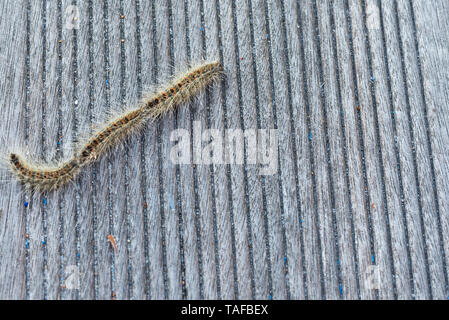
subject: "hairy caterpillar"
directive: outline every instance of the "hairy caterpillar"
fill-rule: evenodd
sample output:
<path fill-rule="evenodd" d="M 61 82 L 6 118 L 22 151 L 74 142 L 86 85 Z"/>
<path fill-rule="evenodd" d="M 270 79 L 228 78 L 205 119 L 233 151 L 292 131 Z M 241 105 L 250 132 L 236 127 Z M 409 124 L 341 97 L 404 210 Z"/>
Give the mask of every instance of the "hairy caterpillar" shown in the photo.
<path fill-rule="evenodd" d="M 153 95 L 142 100 L 138 107 L 118 116 L 110 121 L 101 128 L 74 154 L 72 158 L 58 165 L 50 166 L 30 163 L 16 153 L 10 153 L 8 160 L 12 171 L 25 186 L 33 190 L 48 191 L 59 188 L 76 177 L 84 166 L 94 161 L 106 153 L 108 149 L 116 145 L 125 138 L 142 127 L 145 122 L 151 119 L 155 120 L 173 109 L 178 105 L 188 101 L 194 95 L 210 84 L 219 79 L 222 72 L 222 68 L 219 62 L 209 62 L 189 70 L 172 81 L 164 88 Z"/>

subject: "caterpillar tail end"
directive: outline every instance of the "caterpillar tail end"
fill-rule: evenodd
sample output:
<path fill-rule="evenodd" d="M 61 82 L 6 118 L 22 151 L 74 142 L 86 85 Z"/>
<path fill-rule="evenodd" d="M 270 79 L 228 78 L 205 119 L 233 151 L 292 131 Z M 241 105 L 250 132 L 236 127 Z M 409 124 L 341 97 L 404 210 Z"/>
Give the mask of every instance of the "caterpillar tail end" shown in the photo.
<path fill-rule="evenodd" d="M 47 167 L 42 167 L 28 163 L 21 158 L 17 153 L 10 153 L 9 160 L 12 172 L 25 188 L 32 192 L 38 191 L 42 192 L 51 191 L 60 187 L 67 183 L 68 181 L 73 180 L 75 176 L 79 173 L 79 166 L 77 161 L 73 160 L 65 163 L 58 167 L 51 168 Z"/>

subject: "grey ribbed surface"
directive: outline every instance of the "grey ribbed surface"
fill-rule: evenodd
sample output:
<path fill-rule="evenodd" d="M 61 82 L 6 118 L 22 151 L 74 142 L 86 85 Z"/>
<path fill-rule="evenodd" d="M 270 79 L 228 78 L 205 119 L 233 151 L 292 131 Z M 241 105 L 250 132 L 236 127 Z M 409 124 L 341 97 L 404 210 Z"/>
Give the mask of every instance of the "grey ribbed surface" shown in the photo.
<path fill-rule="evenodd" d="M 8 140 L 24 145 L 35 157 L 49 161 L 69 154 L 75 139 L 110 110 L 138 100 L 147 87 L 166 81 L 189 61 L 219 59 L 224 66 L 226 79 L 172 115 L 146 127 L 141 135 L 130 138 L 125 145 L 83 172 L 74 184 L 60 192 L 31 196 L 14 183 L 0 183 L 0 299 L 253 299 L 449 299 L 449 152 L 449 72 L 449 2 L 445 0 L 324 0 L 286 1 L 250 0 L 92 1 L 2 0 L 1 5 L 0 92 L 2 153 L 7 154 Z M 174 165 L 170 160 L 170 133 L 177 127 L 193 132 L 194 121 L 200 121 L 202 128 L 267 128 L 278 129 L 277 174 L 262 176 L 248 161 L 248 151 L 245 147 L 243 165 Z M 70 28 L 71 4 L 79 10 L 79 28 Z M 380 272 L 379 290 L 375 290 L 376 278 L 370 278 L 370 269 Z M 119 245 L 116 253 L 106 238 L 111 233 Z"/>

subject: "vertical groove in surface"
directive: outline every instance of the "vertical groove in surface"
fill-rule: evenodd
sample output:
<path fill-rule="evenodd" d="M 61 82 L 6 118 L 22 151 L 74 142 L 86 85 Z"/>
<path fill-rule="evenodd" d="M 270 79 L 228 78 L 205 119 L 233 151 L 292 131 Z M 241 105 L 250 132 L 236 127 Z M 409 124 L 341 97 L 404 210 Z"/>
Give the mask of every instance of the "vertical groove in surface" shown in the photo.
<path fill-rule="evenodd" d="M 282 170 L 279 146 L 277 151 L 278 179 L 280 214 L 282 237 L 283 256 L 285 273 L 285 282 L 287 299 L 291 298 L 288 269 L 288 259 L 287 242 L 285 220 L 286 215 L 284 201 L 282 175 Z M 271 34 L 268 13 L 268 7 L 266 2 L 264 2 L 264 13 L 265 19 L 266 37 L 268 45 L 269 64 L 270 76 L 270 83 L 272 91 L 272 103 L 275 108 L 273 110 L 274 128 L 278 131 L 278 124 L 276 112 L 277 108 L 274 84 L 272 53 L 271 42 Z M 253 21 L 251 3 L 249 3 L 251 39 L 252 43 L 254 82 L 256 99 L 257 121 L 260 129 L 260 114 L 259 95 L 257 81 L 257 69 L 255 64 L 254 49 L 254 38 Z M 284 40 L 284 48 L 286 56 L 287 75 L 287 79 L 289 99 L 289 107 L 292 107 L 291 103 L 291 88 L 290 84 L 288 55 L 286 43 L 287 37 L 285 22 L 285 9 L 282 0 L 280 3 L 281 7 L 282 25 Z M 298 217 L 301 222 L 302 220 L 299 196 L 298 175 L 296 144 L 295 139 L 292 139 L 293 147 L 293 160 L 295 163 L 294 168 L 295 172 L 294 176 L 295 180 L 296 204 L 298 212 Z M 266 212 L 266 195 L 264 194 L 264 217 L 266 226 L 267 260 L 271 257 L 269 250 L 270 248 L 269 240 L 268 220 Z M 301 261 L 304 269 L 305 260 L 302 227 L 301 223 L 300 230 L 300 239 Z M 303 268 L 304 291 L 304 295 L 307 300 L 307 289 L 305 280 L 306 272 Z M 262 177 L 262 187 L 264 192 L 265 188 L 265 177 Z M 290 111 L 290 124 L 293 125 L 293 115 Z"/>
<path fill-rule="evenodd" d="M 215 197 L 215 185 L 214 164 L 209 164 L 210 180 L 210 192 L 212 203 L 212 214 L 214 238 L 214 255 L 216 278 L 217 299 L 221 301 L 222 295 L 221 290 L 220 265 L 218 247 L 217 222 L 216 195 Z M 201 28 L 202 53 L 202 57 L 205 61 L 207 59 L 206 44 L 206 31 L 204 15 L 204 1 L 200 0 L 200 13 L 202 30 Z M 186 55 L 190 62 L 191 54 L 189 32 L 189 21 L 187 12 L 187 1 L 185 1 L 185 13 L 186 35 L 186 46 L 187 50 Z M 206 103 L 206 122 L 207 128 L 211 128 L 211 111 L 210 90 L 206 89 L 205 95 Z M 195 212 L 197 212 L 198 204 L 197 205 L 198 197 L 198 182 L 196 165 L 194 163 L 193 166 L 195 200 Z M 190 121 L 191 127 L 190 137 L 193 138 L 193 118 L 192 105 L 190 110 L 191 117 Z M 193 143 L 191 151 L 193 155 Z"/>
<path fill-rule="evenodd" d="M 98 165 L 93 163 L 91 171 L 90 180 L 92 194 L 91 192 L 92 206 L 92 241 L 93 263 L 93 285 L 94 295 L 93 297 L 96 301 L 99 297 L 99 279 L 98 274 L 99 270 L 98 266 L 99 262 L 98 255 L 98 241 L 97 236 L 98 228 L 97 205 L 97 178 Z M 95 110 L 95 98 L 94 66 L 93 43 L 93 0 L 89 0 L 88 7 L 88 49 L 89 55 L 88 59 L 89 81 L 89 104 L 88 108 L 89 118 L 88 120 L 90 129 L 92 128 L 95 118 L 94 114 Z"/>
<path fill-rule="evenodd" d="M 148 225 L 149 227 L 147 204 L 147 183 L 146 179 L 147 175 L 146 170 L 146 161 L 145 152 L 146 144 L 145 133 L 143 132 L 140 136 L 141 173 L 140 190 L 142 198 L 143 223 L 144 243 L 145 275 L 145 297 L 147 300 L 151 299 L 150 269 L 149 242 Z M 139 100 L 142 96 L 143 92 L 142 75 L 142 52 L 141 31 L 140 20 L 141 22 L 140 7 L 140 0 L 135 0 L 136 20 L 136 35 L 137 57 L 136 71 L 137 73 L 137 95 Z"/>
<path fill-rule="evenodd" d="M 129 174 L 129 149 L 128 145 L 129 139 L 125 141 L 124 152 L 124 177 L 125 205 L 126 227 L 126 243 L 127 261 L 128 283 L 128 298 L 133 300 L 133 273 L 131 259 L 132 252 L 131 251 L 131 239 L 130 202 L 129 183 L 130 179 Z M 126 81 L 126 56 L 125 45 L 126 37 L 125 33 L 123 0 L 120 0 L 119 8 L 120 20 L 120 57 L 121 61 L 120 68 L 120 88 L 121 104 L 124 108 L 126 105 L 127 90 Z"/>
<path fill-rule="evenodd" d="M 234 299 L 239 299 L 239 295 L 237 261 L 236 243 L 235 234 L 234 214 L 233 203 L 232 189 L 231 170 L 230 165 L 226 163 L 225 167 L 228 192 L 229 212 L 230 219 L 231 225 L 231 241 L 233 264 L 234 293 Z M 219 60 L 222 65 L 224 60 L 223 51 L 222 27 L 220 7 L 220 0 L 215 0 L 216 9 L 218 41 L 219 45 Z M 221 89 L 221 93 L 223 114 L 223 126 L 226 130 L 229 126 L 229 121 L 227 112 L 226 85 L 227 87 L 226 80 L 223 78 L 220 84 Z"/>
<path fill-rule="evenodd" d="M 164 198 L 164 194 L 162 172 L 162 158 L 161 143 L 162 122 L 156 123 L 157 146 L 158 170 L 159 194 L 159 206 L 161 221 L 161 230 L 162 252 L 163 267 L 162 274 L 163 272 L 164 294 L 164 298 L 168 300 L 168 281 L 167 260 L 166 237 L 165 225 Z M 154 1 L 151 2 L 152 16 L 152 26 L 153 50 L 154 54 L 153 67 L 153 83 L 156 84 L 158 83 L 158 74 L 159 70 L 157 54 L 158 50 L 156 49 L 158 48 L 156 28 L 157 28 L 156 22 L 155 3 Z"/>
<path fill-rule="evenodd" d="M 24 121 L 25 137 L 25 144 L 28 148 L 29 143 L 30 113 L 30 88 L 31 84 L 30 69 L 30 55 L 31 46 L 30 41 L 31 19 L 31 0 L 27 0 L 26 25 L 26 49 L 25 72 L 25 101 L 24 105 L 25 113 Z M 30 242 L 29 238 L 30 228 L 29 205 L 30 197 L 29 193 L 23 187 L 22 189 L 24 194 L 22 203 L 24 204 L 23 212 L 25 223 L 25 237 L 24 242 L 26 250 L 25 251 L 25 298 L 30 300 Z"/>
<path fill-rule="evenodd" d="M 42 57 L 41 55 L 42 63 L 41 75 L 42 87 L 41 106 L 42 110 L 41 117 L 42 124 L 41 133 L 41 157 L 45 162 L 46 154 L 46 114 L 47 94 L 46 90 L 47 82 L 47 58 L 46 54 L 47 48 L 47 4 L 46 0 L 42 0 Z M 48 277 L 47 260 L 48 256 L 47 245 L 47 193 L 43 193 L 41 196 L 41 203 L 43 236 L 42 245 L 43 263 L 42 267 L 43 277 L 43 299 L 47 301 L 48 295 Z"/>
<path fill-rule="evenodd" d="M 318 12 L 316 0 L 313 0 L 313 7 L 314 23 L 315 37 L 314 42 L 316 46 L 318 61 L 319 77 L 319 81 L 321 97 L 320 102 L 322 109 L 323 119 L 323 123 L 325 134 L 325 143 L 327 167 L 327 171 L 329 184 L 331 205 L 331 210 L 335 251 L 335 259 L 337 270 L 337 281 L 341 298 L 343 297 L 341 267 L 339 262 L 340 260 L 340 250 L 338 242 L 339 235 L 336 217 L 335 193 L 334 184 L 332 174 L 332 168 L 330 152 L 330 148 L 328 128 L 328 118 L 326 108 L 326 104 L 325 84 L 323 72 L 319 26 L 318 17 Z"/>
<path fill-rule="evenodd" d="M 103 6 L 103 17 L 104 39 L 104 61 L 105 83 L 105 104 L 107 110 L 111 110 L 110 97 L 110 67 L 109 44 L 109 27 L 108 6 L 108 2 L 109 1 L 105 0 Z M 108 207 L 107 211 L 108 217 L 108 232 L 111 236 L 114 232 L 113 206 L 112 183 L 112 162 L 109 157 L 107 160 L 107 177 L 108 181 L 107 190 L 108 188 L 107 195 Z M 115 298 L 116 294 L 115 279 L 115 252 L 113 246 L 110 246 L 109 253 L 110 251 L 110 278 L 111 298 Z"/>
<path fill-rule="evenodd" d="M 397 36 L 400 54 L 402 78 L 403 80 L 405 95 L 406 105 L 408 120 L 408 126 L 410 137 L 410 142 L 412 153 L 414 174 L 417 193 L 419 213 L 422 234 L 424 247 L 424 260 L 426 272 L 427 282 L 430 298 L 431 299 L 433 298 L 428 253 L 428 247 L 423 215 L 422 197 L 421 193 L 418 170 L 417 158 L 416 158 L 415 135 L 413 127 L 411 111 L 410 97 L 407 82 L 407 75 L 404 57 L 404 51 L 402 41 L 401 29 L 399 20 L 397 2 L 394 0 L 394 7 Z"/>
<path fill-rule="evenodd" d="M 58 42 L 57 53 L 58 57 L 57 74 L 57 102 L 58 124 L 56 142 L 56 160 L 63 159 L 62 143 L 63 127 L 63 116 L 62 95 L 63 91 L 62 80 L 62 0 L 58 0 L 57 5 L 57 27 L 58 37 L 57 35 Z M 62 290 L 65 280 L 64 270 L 65 266 L 65 257 L 64 234 L 65 221 L 63 212 L 64 208 L 64 198 L 62 195 L 58 195 L 59 229 L 59 245 L 58 249 L 59 257 L 59 283 L 58 292 L 60 292 L 59 298 L 65 298 L 65 292 Z"/>
<path fill-rule="evenodd" d="M 178 226 L 180 254 L 180 270 L 182 299 L 187 299 L 186 276 L 185 258 L 184 239 L 184 223 L 183 218 L 181 190 L 180 171 L 180 165 L 176 163 L 175 167 L 176 201 L 176 205 L 178 217 Z M 174 49 L 173 30 L 173 18 L 172 5 L 171 0 L 167 0 L 167 10 L 169 34 L 169 40 L 170 72 L 170 76 L 173 76 L 175 67 Z M 174 127 L 175 131 L 178 127 L 178 110 L 179 109 L 175 108 L 173 116 Z M 202 286 L 202 282 L 200 281 L 200 293 L 201 299 L 203 290 Z M 199 259 L 199 271 L 202 276 L 201 263 L 201 259 Z"/>
<path fill-rule="evenodd" d="M 245 209 L 247 217 L 248 241 L 250 275 L 251 289 L 252 299 L 255 299 L 255 288 L 254 265 L 254 253 L 252 237 L 252 229 L 250 209 L 248 184 L 247 167 L 247 151 L 245 143 L 243 146 L 243 173 L 245 200 Z M 235 0 L 232 0 L 232 8 L 231 6 L 233 21 L 234 49 L 235 55 L 235 59 L 237 78 L 239 111 L 240 123 L 241 128 L 245 128 L 243 114 L 243 109 L 242 94 L 241 83 L 240 60 L 240 56 L 238 38 L 237 23 L 235 3 Z"/>
<path fill-rule="evenodd" d="M 351 197 L 351 191 L 349 179 L 349 173 L 347 148 L 347 143 L 345 131 L 345 122 L 343 106 L 341 93 L 340 70 L 337 52 L 337 45 L 335 31 L 335 27 L 334 8 L 333 1 L 329 1 L 330 11 L 330 23 L 332 31 L 332 45 L 337 87 L 337 100 L 340 112 L 340 132 L 343 143 L 343 153 L 345 177 L 346 189 L 348 193 L 347 197 L 348 201 L 351 236 L 352 243 L 355 273 L 357 295 L 359 299 L 361 299 L 360 284 L 359 261 L 357 253 L 357 248 L 355 231 L 354 220 L 354 215 Z"/>
<path fill-rule="evenodd" d="M 193 184 L 194 200 L 195 227 L 196 235 L 197 258 L 198 262 L 199 284 L 200 299 L 204 299 L 203 271 L 203 257 L 201 241 L 201 229 L 199 216 L 200 212 L 199 196 L 198 191 L 198 169 L 196 164 L 192 163 Z M 190 32 L 188 9 L 188 2 L 184 0 L 184 11 L 185 33 L 186 57 L 189 64 L 192 58 L 191 52 L 191 48 L 189 32 Z M 193 107 L 192 103 L 189 104 L 190 124 L 190 138 L 193 142 L 193 136 L 194 116 Z M 193 143 L 191 143 L 190 150 L 192 156 L 193 154 Z M 202 0 L 200 4 L 202 10 Z M 213 214 L 215 214 L 215 209 L 213 209 Z M 212 193 L 212 199 L 214 196 Z"/>
<path fill-rule="evenodd" d="M 407 246 L 408 263 L 410 282 L 410 286 L 413 294 L 414 287 L 413 278 L 413 273 L 410 249 L 409 248 L 409 237 L 407 217 L 407 210 L 405 205 L 404 182 L 402 175 L 400 150 L 397 141 L 397 124 L 395 108 L 393 100 L 393 95 L 391 77 L 392 77 L 390 67 L 388 56 L 384 22 L 382 5 L 380 0 L 378 0 L 379 16 L 382 46 L 383 51 L 387 86 L 388 90 L 388 102 L 389 102 L 393 136 L 392 135 L 396 164 L 396 169 L 398 176 L 399 194 L 401 206 L 402 219 L 402 223 L 404 227 L 405 239 Z M 396 300 L 398 297 L 397 281 L 395 275 L 397 271 L 395 271 L 393 260 L 393 253 L 390 253 L 392 261 L 391 263 L 392 273 L 393 295 Z M 387 213 L 385 217 L 388 230 L 391 228 L 390 221 L 390 215 Z M 371 58 L 369 61 L 370 73 L 371 77 L 375 77 L 372 71 Z M 365 32 L 367 33 L 366 22 L 365 18 L 364 23 Z M 372 85 L 373 94 L 375 95 L 375 86 Z M 391 231 L 388 235 L 391 243 Z M 369 41 L 367 37 L 367 45 L 369 47 Z M 372 102 L 375 102 L 374 97 Z M 366 7 L 364 2 L 364 7 Z"/>
<path fill-rule="evenodd" d="M 278 130 L 277 102 L 274 79 L 273 57 L 272 48 L 272 34 L 269 16 L 268 6 L 266 1 L 264 1 L 264 8 L 263 8 L 266 32 L 266 42 L 268 47 L 269 73 L 271 93 L 271 98 L 273 121 L 273 126 L 275 130 Z M 308 299 L 309 297 L 307 281 L 307 276 L 304 239 L 303 226 L 304 217 L 301 211 L 298 184 L 298 176 L 296 154 L 296 146 L 293 153 L 295 160 L 295 187 L 296 203 L 299 226 L 299 242 L 301 258 L 303 290 L 304 299 Z M 282 172 L 281 157 L 279 145 L 277 149 L 278 180 L 279 196 L 281 215 L 281 223 L 283 231 L 284 253 L 284 267 L 288 269 L 288 255 L 285 243 L 285 222 L 284 218 L 286 214 L 284 196 L 284 187 L 282 179 Z M 288 55 L 286 46 L 285 45 L 286 38 L 285 15 L 285 9 L 283 5 L 281 8 L 284 40 L 284 49 Z M 290 295 L 288 281 L 286 286 L 287 292 L 287 298 Z M 293 116 L 290 111 L 291 121 L 293 121 Z M 288 279 L 288 274 L 286 274 L 286 282 Z M 292 88 L 288 88 L 290 94 Z M 289 77 L 286 81 L 290 81 Z M 290 103 L 288 107 L 292 107 Z M 289 64 L 286 60 L 286 64 L 289 65 Z"/>
<path fill-rule="evenodd" d="M 387 231 L 389 261 L 393 288 L 393 294 L 396 299 L 397 297 L 397 287 L 395 274 L 396 274 L 393 255 L 391 231 L 391 227 L 389 221 L 390 214 L 388 208 L 388 203 L 385 184 L 385 167 L 384 167 L 382 150 L 379 126 L 378 111 L 376 97 L 376 88 L 374 82 L 374 74 L 372 65 L 371 46 L 369 38 L 366 17 L 366 4 L 364 0 L 362 0 L 362 12 L 363 26 L 365 38 L 365 44 L 367 51 L 368 65 L 370 80 L 370 88 L 372 107 L 373 107 L 374 121 L 378 158 L 381 176 L 382 192 L 382 198 L 384 206 L 386 227 Z M 405 212 L 403 211 L 405 233 L 405 237 L 407 252 L 407 257 L 409 269 L 410 285 L 412 296 L 414 296 L 414 286 L 413 271 L 410 251 L 409 236 L 407 222 L 405 216 Z M 400 184 L 402 184 L 401 180 Z"/>
<path fill-rule="evenodd" d="M 73 120 L 72 135 L 72 141 L 75 146 L 78 138 L 78 118 L 77 116 L 78 110 L 77 111 L 78 104 L 78 40 L 77 29 L 73 27 L 72 34 L 72 79 L 73 83 L 72 102 L 72 115 Z M 77 270 L 80 270 L 80 259 L 81 255 L 80 240 L 80 210 L 81 212 L 80 203 L 80 191 L 78 185 L 75 188 L 75 248 L 76 258 L 75 258 Z M 79 278 L 75 291 L 75 298 L 80 300 L 80 289 Z M 76 6 L 77 4 L 76 0 L 72 0 L 72 5 Z M 78 184 L 80 180 L 78 177 Z"/>
<path fill-rule="evenodd" d="M 270 80 L 271 94 L 273 109 L 273 124 L 275 129 L 278 129 L 277 112 L 277 105 L 275 91 L 274 79 L 273 60 L 271 38 L 271 30 L 269 20 L 267 1 L 264 1 L 264 6 L 265 24 L 267 35 Z M 301 258 L 302 264 L 304 298 L 307 300 L 309 298 L 307 280 L 307 272 L 305 264 L 305 256 L 303 228 L 303 215 L 302 215 L 299 197 L 297 169 L 295 176 L 296 198 L 296 202 L 298 214 L 298 219 L 300 223 L 299 229 L 300 235 Z M 280 192 L 281 210 L 283 210 L 283 193 L 281 165 L 279 147 L 278 149 L 278 181 Z M 299 3 L 298 1 L 297 20 L 299 24 Z M 301 46 L 302 48 L 302 33 L 300 36 Z M 286 39 L 286 30 L 284 33 L 284 39 Z M 295 161 L 295 169 L 297 165 L 297 161 Z M 283 25 L 286 22 L 284 18 Z M 285 30 L 285 24 L 282 28 Z M 287 51 L 287 48 L 283 49 Z"/>
<path fill-rule="evenodd" d="M 317 198 L 316 181 L 314 171 L 315 171 L 314 154 L 314 148 L 311 137 L 312 137 L 312 133 L 311 120 L 310 121 L 311 114 L 309 98 L 309 90 L 306 69 L 306 61 L 304 49 L 303 32 L 304 25 L 301 16 L 301 7 L 298 0 L 297 3 L 297 17 L 299 28 L 299 33 L 301 52 L 301 59 L 303 78 L 303 91 L 305 102 L 306 123 L 309 140 L 309 157 L 310 169 L 312 173 L 311 177 L 312 181 L 315 226 L 317 237 L 316 241 L 319 253 L 320 282 L 321 294 L 321 298 L 325 300 L 326 292 L 325 284 L 323 266 L 323 259 L 321 247 L 320 224 L 317 204 L 318 200 Z"/>
<path fill-rule="evenodd" d="M 393 95 L 391 79 L 391 74 L 389 62 L 388 58 L 387 45 L 385 34 L 385 28 L 383 18 L 383 12 L 382 7 L 381 0 L 378 0 L 379 16 L 382 38 L 382 42 L 384 57 L 384 62 L 386 70 L 387 84 L 389 101 L 391 117 L 393 132 L 393 140 L 397 135 L 397 127 L 396 120 L 395 109 L 393 101 Z M 404 188 L 401 167 L 401 159 L 399 151 L 399 145 L 395 142 L 394 144 L 396 165 L 399 183 L 399 189 L 400 195 L 402 216 L 404 227 L 407 225 L 406 220 L 406 212 L 405 201 Z M 395 298 L 399 297 L 398 296 L 397 287 L 395 278 L 394 277 L 393 288 L 393 293 Z M 386 217 L 386 221 L 388 221 L 388 214 Z"/>
<path fill-rule="evenodd" d="M 364 186 L 365 204 L 365 208 L 367 215 L 367 219 L 369 238 L 369 242 L 371 258 L 371 264 L 376 266 L 375 242 L 375 238 L 370 206 L 370 189 L 369 191 L 367 172 L 365 158 L 365 146 L 363 134 L 363 130 L 361 116 L 359 108 L 356 108 L 360 105 L 355 60 L 354 51 L 354 47 L 352 29 L 352 24 L 348 2 L 348 0 L 345 0 L 344 3 L 347 26 L 348 39 L 349 43 L 349 48 L 351 60 L 351 66 L 355 104 L 357 117 L 357 122 L 360 151 L 360 158 L 362 165 L 362 173 Z M 378 298 L 379 293 L 376 289 L 376 298 Z"/>
<path fill-rule="evenodd" d="M 269 284 L 268 283 L 269 293 L 269 298 L 271 299 L 273 295 L 273 286 L 271 258 L 271 250 L 269 238 L 269 230 L 266 187 L 266 180 L 263 174 L 261 178 L 263 217 L 264 221 L 266 260 Z M 257 129 L 261 129 L 260 103 L 259 98 L 258 75 L 256 66 L 255 47 L 254 28 L 253 21 L 252 4 L 251 0 L 248 0 L 248 10 L 250 31 L 251 47 L 251 55 L 254 78 L 254 89 L 256 113 Z M 285 225 L 285 215 L 284 213 L 283 198 L 280 204 L 283 246 L 283 253 L 285 273 L 285 278 L 286 292 L 287 300 L 291 298 L 288 277 L 288 264 Z M 279 178 L 280 186 L 279 184 L 280 190 L 282 190 L 282 183 Z M 279 163 L 279 157 L 278 160 L 278 165 Z"/>
<path fill-rule="evenodd" d="M 65 12 L 65 22 L 64 31 L 68 34 L 72 33 L 69 23 L 76 32 L 76 55 L 73 56 L 76 60 L 76 68 L 67 71 L 76 73 L 76 96 L 73 102 L 76 116 L 76 126 L 73 127 L 76 131 L 74 150 L 70 152 L 69 157 L 79 150 L 81 143 L 85 141 L 83 137 L 86 137 L 90 132 L 88 125 L 89 121 L 90 104 L 89 93 L 89 52 L 88 35 L 89 31 L 88 12 L 88 1 L 79 1 L 67 5 Z M 77 230 L 75 244 L 80 247 L 74 250 L 78 251 L 76 259 L 79 259 L 79 264 L 72 274 L 68 275 L 67 282 L 68 286 L 72 277 L 77 281 L 79 295 L 79 299 L 92 299 L 95 295 L 94 281 L 95 276 L 93 268 L 94 261 L 93 234 L 93 228 L 92 223 L 93 215 L 90 176 L 91 166 L 85 168 L 79 176 L 75 190 L 75 199 L 79 204 L 75 203 L 80 212 L 75 221 Z M 70 17 L 70 10 L 72 15 L 73 21 Z M 70 286 L 67 291 L 71 292 Z M 71 230 L 69 234 L 74 234 Z M 73 245 L 69 250 L 72 251 Z M 51 197 L 50 200 L 55 201 Z"/>
<path fill-rule="evenodd" d="M 409 0 L 410 12 L 412 23 L 415 52 L 418 68 L 418 73 L 424 116 L 427 146 L 429 154 L 430 166 L 432 181 L 432 186 L 434 197 L 437 222 L 438 234 L 441 257 L 442 261 L 446 295 L 449 297 L 449 271 L 446 260 L 446 254 L 444 248 L 440 208 L 436 180 L 434 160 L 431 137 L 430 125 L 429 125 L 427 101 L 425 96 L 425 92 L 421 60 L 417 35 L 417 31 L 415 15 L 412 0 Z"/>
<path fill-rule="evenodd" d="M 216 279 L 217 283 L 216 291 L 218 299 L 232 299 L 235 295 L 236 284 L 237 275 L 234 271 L 236 266 L 236 258 L 234 254 L 235 242 L 235 236 L 233 227 L 231 224 L 234 220 L 230 218 L 232 208 L 227 208 L 231 203 L 232 198 L 229 194 L 229 185 L 228 174 L 226 165 L 221 166 L 210 164 L 209 179 L 213 178 L 215 180 L 210 181 L 211 195 L 212 225 L 214 236 L 215 271 L 217 275 Z M 201 30 L 200 42 L 195 45 L 203 48 L 201 54 L 208 55 L 221 63 L 224 61 L 220 58 L 221 30 L 221 25 L 217 25 L 219 21 L 216 1 L 206 1 L 200 0 L 200 25 L 197 19 L 194 25 L 192 13 L 192 7 L 189 8 L 191 19 L 191 30 L 194 31 L 195 26 Z M 224 111 L 222 97 L 222 86 L 225 82 L 223 78 L 218 81 L 216 86 L 206 91 L 205 104 L 206 113 L 204 119 L 206 128 L 216 127 L 224 131 Z M 194 45 L 193 38 L 194 32 L 191 32 L 191 44 Z M 204 177 L 206 177 L 207 171 L 203 170 Z M 201 60 L 202 56 L 197 54 L 197 58 Z M 192 51 L 192 56 L 196 52 Z M 189 2 L 193 5 L 192 1 Z"/>

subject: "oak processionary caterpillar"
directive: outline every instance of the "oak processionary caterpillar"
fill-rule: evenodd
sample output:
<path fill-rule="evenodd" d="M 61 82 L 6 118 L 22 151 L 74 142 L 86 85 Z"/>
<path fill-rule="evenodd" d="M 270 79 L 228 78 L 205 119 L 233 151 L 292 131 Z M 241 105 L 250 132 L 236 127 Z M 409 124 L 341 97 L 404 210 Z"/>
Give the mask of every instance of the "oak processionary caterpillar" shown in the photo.
<path fill-rule="evenodd" d="M 18 179 L 28 188 L 32 190 L 47 191 L 54 190 L 73 180 L 80 172 L 83 167 L 95 161 L 104 154 L 112 147 L 117 145 L 127 137 L 142 128 L 148 120 L 156 120 L 166 113 L 173 110 L 177 106 L 188 101 L 196 94 L 210 84 L 219 80 L 222 73 L 222 67 L 218 61 L 205 63 L 189 70 L 173 80 L 163 89 L 151 96 L 143 99 L 137 108 L 124 112 L 102 126 L 75 153 L 71 159 L 53 166 L 30 163 L 17 153 L 10 153 L 8 161 L 11 169 Z"/>

